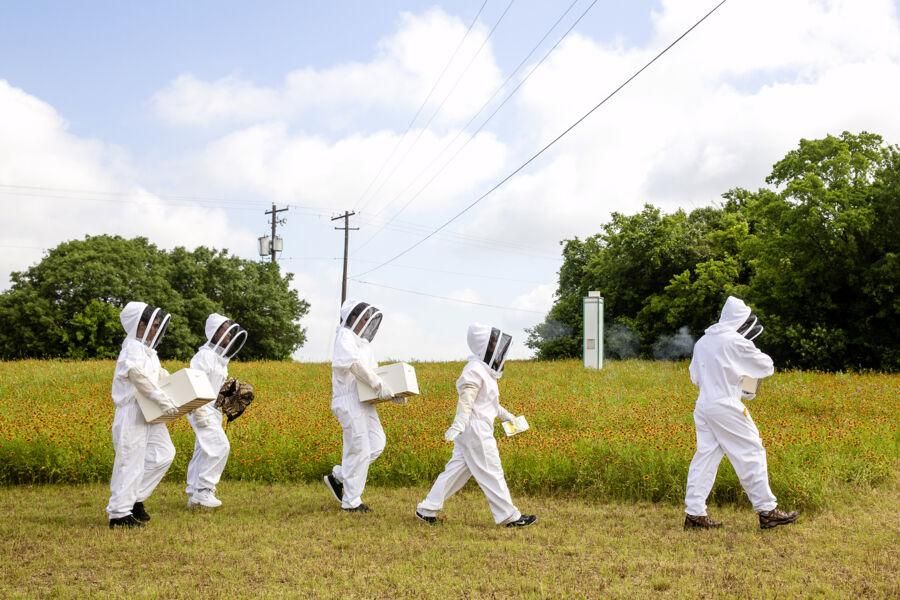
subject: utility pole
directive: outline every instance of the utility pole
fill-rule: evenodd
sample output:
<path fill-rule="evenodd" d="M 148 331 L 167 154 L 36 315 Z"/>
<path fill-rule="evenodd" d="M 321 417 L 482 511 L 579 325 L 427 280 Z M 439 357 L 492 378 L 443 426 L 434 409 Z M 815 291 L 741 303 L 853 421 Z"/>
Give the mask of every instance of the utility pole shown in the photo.
<path fill-rule="evenodd" d="M 270 255 L 272 264 L 276 262 L 276 226 L 279 224 L 284 224 L 287 220 L 282 218 L 280 219 L 276 218 L 277 213 L 289 211 L 288 207 L 277 209 L 275 204 L 273 202 L 271 211 L 265 211 L 266 216 L 267 215 L 271 214 L 271 228 Z"/>
<path fill-rule="evenodd" d="M 344 230 L 344 244 L 343 267 L 341 302 L 346 301 L 347 293 L 347 276 L 348 262 L 349 240 L 349 230 L 359 230 L 359 228 L 349 228 L 349 217 L 355 215 L 355 212 L 344 211 L 345 213 L 332 218 L 331 221 L 335 221 L 340 219 L 344 219 L 344 227 L 334 227 L 335 230 Z"/>

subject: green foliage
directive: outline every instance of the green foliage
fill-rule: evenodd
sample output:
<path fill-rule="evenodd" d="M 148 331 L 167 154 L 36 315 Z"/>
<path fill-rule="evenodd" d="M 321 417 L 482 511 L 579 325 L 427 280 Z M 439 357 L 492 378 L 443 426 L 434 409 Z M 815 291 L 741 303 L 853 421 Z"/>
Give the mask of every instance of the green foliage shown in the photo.
<path fill-rule="evenodd" d="M 727 295 L 744 297 L 762 317 L 767 331 L 759 344 L 783 366 L 824 369 L 900 369 L 900 347 L 896 334 L 900 326 L 900 177 L 900 148 L 884 144 L 881 137 L 871 133 L 845 134 L 803 141 L 776 164 L 766 182 L 775 189 L 729 190 L 721 206 L 665 215 L 651 205 L 633 216 L 615 213 L 599 233 L 583 241 L 576 239 L 566 242 L 556 302 L 545 321 L 531 330 L 527 343 L 543 358 L 571 357 L 580 355 L 582 322 L 580 300 L 590 290 L 601 290 L 605 299 L 608 353 L 613 356 L 622 355 L 619 339 L 624 329 L 634 339 L 645 357 L 659 340 L 685 326 L 694 337 L 715 321 Z"/>
<path fill-rule="evenodd" d="M 49 251 L 42 261 L 23 272 L 12 273 L 12 287 L 0 295 L 0 359 L 43 358 L 116 358 L 124 335 L 119 319 L 119 311 L 128 301 L 137 300 L 165 308 L 172 316 L 166 337 L 159 350 L 163 358 L 189 358 L 205 340 L 204 325 L 207 316 L 216 310 L 237 320 L 251 334 L 240 358 L 285 359 L 305 341 L 305 331 L 296 323 L 308 310 L 308 306 L 290 286 L 291 274 L 281 275 L 276 265 L 244 260 L 204 246 L 191 251 L 179 247 L 169 252 L 161 250 L 144 238 L 127 239 L 104 235 L 66 242 Z"/>

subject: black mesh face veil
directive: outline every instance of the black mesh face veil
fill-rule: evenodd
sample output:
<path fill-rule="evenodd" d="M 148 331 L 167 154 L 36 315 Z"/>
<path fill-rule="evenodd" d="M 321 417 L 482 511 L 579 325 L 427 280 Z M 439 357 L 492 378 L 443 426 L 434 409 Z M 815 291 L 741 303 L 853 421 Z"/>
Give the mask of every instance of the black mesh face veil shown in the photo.
<path fill-rule="evenodd" d="M 383 317 L 382 313 L 375 307 L 363 302 L 359 302 L 349 313 L 343 325 L 348 328 L 361 338 L 371 342 L 377 332 Z"/>
<path fill-rule="evenodd" d="M 505 333 L 501 335 L 499 344 L 495 353 L 493 361 L 491 364 L 491 368 L 499 373 L 502 372 L 507 352 L 511 344 L 512 336 Z"/>
<path fill-rule="evenodd" d="M 379 312 L 376 308 L 374 313 L 368 320 L 360 336 L 370 342 L 372 341 L 380 326 L 383 317 L 381 312 Z"/>
<path fill-rule="evenodd" d="M 497 327 L 492 329 L 484 355 L 483 360 L 489 367 L 498 373 L 502 371 L 504 360 L 512 339 L 510 335 L 502 333 Z"/>
<path fill-rule="evenodd" d="M 762 333 L 764 329 L 760 323 L 758 317 L 753 313 L 752 313 L 738 329 L 737 332 L 747 339 L 752 341 Z"/>
<path fill-rule="evenodd" d="M 247 340 L 248 334 L 240 325 L 231 320 L 226 320 L 218 329 L 210 342 L 215 352 L 220 355 L 230 359 L 240 351 Z"/>
<path fill-rule="evenodd" d="M 138 325 L 137 336 L 140 341 L 151 349 L 156 349 L 164 336 L 170 319 L 170 315 L 160 308 L 154 307 L 147 305 L 143 311 Z"/>
<path fill-rule="evenodd" d="M 369 308 L 369 304 L 364 302 L 360 302 L 354 306 L 347 316 L 345 320 L 342 324 L 345 327 L 352 329 L 354 328 L 354 325 L 364 311 Z"/>

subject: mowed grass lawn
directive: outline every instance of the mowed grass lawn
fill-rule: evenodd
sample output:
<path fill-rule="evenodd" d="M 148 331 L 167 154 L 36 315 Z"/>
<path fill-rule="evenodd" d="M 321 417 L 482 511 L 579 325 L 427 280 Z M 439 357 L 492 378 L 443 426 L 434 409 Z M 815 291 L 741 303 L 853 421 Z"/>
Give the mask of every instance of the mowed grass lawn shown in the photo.
<path fill-rule="evenodd" d="M 180 483 L 164 482 L 147 504 L 153 519 L 142 531 L 109 531 L 102 511 L 108 492 L 105 484 L 0 487 L 0 597 L 247 598 L 265 597 L 356 598 L 899 598 L 897 547 L 900 534 L 900 494 L 894 484 L 836 499 L 837 508 L 803 515 L 795 526 L 759 531 L 752 510 L 731 505 L 716 508 L 713 514 L 727 522 L 724 531 L 683 532 L 681 508 L 667 504 L 637 503 L 605 504 L 570 498 L 516 496 L 519 507 L 539 514 L 540 523 L 520 531 L 493 526 L 484 498 L 472 484 L 447 504 L 445 523 L 431 527 L 414 520 L 412 511 L 427 489 L 371 487 L 365 495 L 375 512 L 367 515 L 342 514 L 322 484 L 223 483 L 219 492 L 226 504 L 216 512 L 192 512 L 185 508 Z"/>

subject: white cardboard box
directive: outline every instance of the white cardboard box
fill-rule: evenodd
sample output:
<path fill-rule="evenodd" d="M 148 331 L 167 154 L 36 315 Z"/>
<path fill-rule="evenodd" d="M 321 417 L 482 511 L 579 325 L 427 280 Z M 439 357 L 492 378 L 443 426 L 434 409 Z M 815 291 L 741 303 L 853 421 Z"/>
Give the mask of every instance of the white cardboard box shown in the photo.
<path fill-rule="evenodd" d="M 509 437 L 528 430 L 530 427 L 524 415 L 516 416 L 512 421 L 506 421 L 502 422 L 502 426 L 507 437 Z"/>
<path fill-rule="evenodd" d="M 171 416 L 163 416 L 159 404 L 143 396 L 139 392 L 135 395 L 140 408 L 146 421 L 151 424 L 164 423 L 177 419 L 194 409 L 217 399 L 218 391 L 213 390 L 206 374 L 202 371 L 194 369 L 186 368 L 173 373 L 167 378 L 159 380 L 161 389 L 167 393 L 179 409 L 178 414 Z"/>
<path fill-rule="evenodd" d="M 395 396 L 408 397 L 420 394 L 414 367 L 407 363 L 400 362 L 379 367 L 374 372 L 383 379 Z M 375 391 L 362 381 L 357 381 L 359 397 L 362 402 L 377 403 L 382 402 Z"/>

